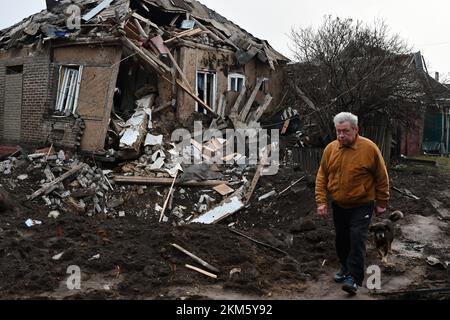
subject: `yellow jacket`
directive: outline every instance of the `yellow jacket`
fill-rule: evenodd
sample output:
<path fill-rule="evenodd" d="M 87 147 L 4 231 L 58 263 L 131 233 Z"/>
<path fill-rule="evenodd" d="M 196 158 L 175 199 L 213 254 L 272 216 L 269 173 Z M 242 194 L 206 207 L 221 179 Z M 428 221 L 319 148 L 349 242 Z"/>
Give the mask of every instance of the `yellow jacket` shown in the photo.
<path fill-rule="evenodd" d="M 335 203 L 342 207 L 347 208 L 365 204 L 370 202 L 376 200 L 378 206 L 386 207 L 389 199 L 389 180 L 385 163 L 380 151 L 374 142 L 368 139 L 357 135 L 354 144 L 348 147 L 344 147 L 336 140 L 330 144 L 325 148 L 321 163 L 316 179 L 315 193 L 317 206 L 327 204 L 327 193 L 330 193 Z"/>

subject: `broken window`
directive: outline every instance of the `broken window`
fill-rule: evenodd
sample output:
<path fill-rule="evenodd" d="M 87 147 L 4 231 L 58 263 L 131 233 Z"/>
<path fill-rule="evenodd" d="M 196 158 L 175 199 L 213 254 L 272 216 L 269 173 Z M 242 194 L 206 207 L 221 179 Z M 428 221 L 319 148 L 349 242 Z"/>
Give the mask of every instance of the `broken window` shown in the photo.
<path fill-rule="evenodd" d="M 228 76 L 228 91 L 240 92 L 242 88 L 245 84 L 245 76 L 241 74 L 233 73 Z"/>
<path fill-rule="evenodd" d="M 216 74 L 213 72 L 197 71 L 197 94 L 200 99 L 211 108 L 214 109 L 215 104 L 216 84 Z M 207 110 L 197 103 L 195 109 L 198 112 L 202 112 L 207 115 Z"/>
<path fill-rule="evenodd" d="M 58 85 L 57 97 L 56 102 L 55 113 L 65 116 L 70 116 L 71 114 L 75 114 L 77 108 L 79 95 L 82 72 L 83 66 L 71 66 L 60 66 L 59 72 Z"/>
<path fill-rule="evenodd" d="M 265 79 L 262 83 L 259 89 L 259 91 L 264 92 L 262 93 L 267 93 L 268 91 L 268 79 Z"/>
<path fill-rule="evenodd" d="M 23 65 L 17 65 L 13 66 L 6 66 L 6 74 L 9 75 L 18 74 L 22 74 L 23 72 Z"/>

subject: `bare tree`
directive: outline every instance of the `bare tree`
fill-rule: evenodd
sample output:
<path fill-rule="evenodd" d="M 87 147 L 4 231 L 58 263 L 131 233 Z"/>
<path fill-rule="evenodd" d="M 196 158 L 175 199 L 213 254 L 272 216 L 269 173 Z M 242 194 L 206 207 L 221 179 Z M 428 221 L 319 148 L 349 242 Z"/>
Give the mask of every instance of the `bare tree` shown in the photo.
<path fill-rule="evenodd" d="M 321 26 L 316 30 L 309 28 L 292 29 L 290 35 L 293 45 L 293 54 L 298 63 L 290 66 L 291 72 L 289 82 L 297 96 L 302 99 L 310 115 L 314 117 L 319 124 L 323 133 L 325 142 L 331 141 L 334 134 L 332 118 L 335 114 L 345 110 L 360 116 L 362 124 L 369 119 L 383 115 L 388 119 L 411 124 L 417 115 L 422 95 L 414 63 L 414 58 L 408 45 L 397 35 L 389 35 L 387 25 L 382 21 L 377 21 L 371 26 L 349 19 L 334 18 L 327 16 Z"/>

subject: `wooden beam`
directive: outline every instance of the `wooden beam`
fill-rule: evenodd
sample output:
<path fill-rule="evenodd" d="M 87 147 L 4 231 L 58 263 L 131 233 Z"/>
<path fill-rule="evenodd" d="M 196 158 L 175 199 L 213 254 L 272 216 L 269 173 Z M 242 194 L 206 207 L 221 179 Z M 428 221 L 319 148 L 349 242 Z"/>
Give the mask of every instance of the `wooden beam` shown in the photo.
<path fill-rule="evenodd" d="M 187 87 L 190 91 L 191 92 L 193 92 L 194 91 L 190 85 L 185 75 L 179 66 L 172 54 L 171 53 L 169 49 L 168 51 L 168 55 L 171 61 L 180 75 L 183 81 Z"/>
<path fill-rule="evenodd" d="M 263 165 L 261 162 L 256 169 L 255 175 L 252 181 L 249 189 L 246 194 L 244 198 L 245 203 L 246 205 L 249 201 L 253 193 L 260 178 L 263 169 Z"/>
<path fill-rule="evenodd" d="M 184 253 L 199 263 L 203 266 L 212 271 L 217 273 L 221 272 L 217 268 L 211 265 L 197 256 L 193 254 L 187 250 L 177 244 L 171 243 L 171 246 Z"/>
<path fill-rule="evenodd" d="M 132 15 L 132 17 L 137 19 L 141 21 L 158 30 L 160 29 L 159 26 L 154 23 L 148 19 L 143 17 L 137 13 L 135 11 Z"/>
<path fill-rule="evenodd" d="M 161 211 L 159 222 L 161 222 L 163 218 L 164 214 L 165 211 L 169 200 L 171 196 L 172 191 L 178 175 L 178 171 L 177 171 L 173 180 L 172 184 L 170 188 L 166 199 L 164 203 L 163 207 Z"/>
<path fill-rule="evenodd" d="M 185 264 L 185 268 L 186 267 L 193 270 L 205 275 L 212 278 L 217 279 L 217 275 L 211 273 L 196 267 L 188 264 Z"/>
<path fill-rule="evenodd" d="M 286 255 L 290 255 L 285 251 L 284 251 L 278 248 L 263 242 L 257 240 L 252 238 L 249 236 L 235 229 L 231 228 L 229 228 L 229 231 L 246 238 L 251 241 L 258 244 L 268 248 L 270 248 L 278 252 L 282 253 Z"/>
<path fill-rule="evenodd" d="M 200 104 L 207 110 L 215 117 L 219 116 L 204 102 L 189 90 L 183 83 L 183 82 L 178 79 L 176 81 L 179 86 L 190 96 L 196 101 Z"/>
<path fill-rule="evenodd" d="M 76 173 L 85 167 L 88 164 L 82 163 L 77 165 L 73 168 L 59 177 L 49 183 L 45 184 L 43 187 L 36 191 L 30 196 L 29 196 L 28 200 L 32 200 L 44 193 L 49 189 L 55 185 L 61 182 L 70 176 Z"/>
<path fill-rule="evenodd" d="M 184 39 L 179 38 L 181 39 L 178 39 L 178 43 L 183 46 L 196 49 L 200 49 L 210 51 L 222 52 L 228 54 L 233 54 L 236 52 L 230 49 L 216 47 L 198 43 Z"/>
<path fill-rule="evenodd" d="M 138 46 L 130 40 L 124 36 L 123 40 L 125 45 L 126 46 L 134 51 L 142 58 L 146 61 L 148 61 L 156 70 L 157 71 L 162 74 L 171 72 L 170 68 L 156 57 L 156 56 L 144 48 Z"/>
<path fill-rule="evenodd" d="M 284 123 L 281 131 L 281 134 L 285 134 L 288 128 L 290 123 L 290 119 L 286 119 Z"/>
<path fill-rule="evenodd" d="M 165 44 L 169 44 L 175 40 L 179 39 L 183 37 L 191 37 L 204 31 L 199 28 L 195 28 L 197 29 L 189 30 L 185 31 L 177 34 L 173 37 L 169 39 L 164 41 Z"/>
<path fill-rule="evenodd" d="M 264 165 L 266 165 L 267 160 L 271 151 L 272 146 L 270 143 L 266 148 L 266 150 L 267 154 L 261 156 L 260 163 L 257 168 L 255 174 L 255 175 L 249 188 L 249 189 L 245 195 L 244 199 L 244 203 L 247 204 L 249 201 L 251 197 L 260 178 Z"/>
<path fill-rule="evenodd" d="M 235 103 L 230 111 L 229 117 L 234 121 L 238 119 L 239 113 L 239 107 L 245 95 L 246 91 L 246 87 L 244 84 L 241 89 L 240 93 Z"/>
<path fill-rule="evenodd" d="M 137 184 L 148 185 L 171 185 L 173 181 L 173 178 L 154 178 L 150 177 L 128 176 L 114 176 L 113 180 L 117 183 Z M 176 181 L 174 185 L 176 186 L 195 187 L 212 187 L 229 183 L 226 181 L 216 180 L 194 181 L 184 181 L 182 182 Z"/>
<path fill-rule="evenodd" d="M 301 181 L 306 177 L 304 176 L 294 182 L 286 188 L 279 193 L 278 196 L 282 195 L 283 194 L 291 188 Z"/>
<path fill-rule="evenodd" d="M 256 112 L 252 120 L 257 121 L 259 120 L 266 110 L 270 104 L 273 99 L 271 95 L 269 94 L 267 94 L 263 103 L 256 111 Z"/>
<path fill-rule="evenodd" d="M 140 34 L 143 38 L 147 38 L 148 36 L 147 34 L 142 27 L 139 21 L 135 18 L 134 17 L 133 21 L 138 30 Z"/>
<path fill-rule="evenodd" d="M 245 122 L 245 121 L 258 92 L 263 82 L 268 79 L 263 77 L 259 77 L 256 85 L 249 99 L 245 105 L 243 109 L 239 115 L 239 120 L 243 122 Z"/>
<path fill-rule="evenodd" d="M 214 33 L 209 29 L 197 20 L 194 17 L 193 19 L 196 23 L 203 31 L 207 31 L 215 41 L 221 42 L 225 42 L 219 36 Z"/>

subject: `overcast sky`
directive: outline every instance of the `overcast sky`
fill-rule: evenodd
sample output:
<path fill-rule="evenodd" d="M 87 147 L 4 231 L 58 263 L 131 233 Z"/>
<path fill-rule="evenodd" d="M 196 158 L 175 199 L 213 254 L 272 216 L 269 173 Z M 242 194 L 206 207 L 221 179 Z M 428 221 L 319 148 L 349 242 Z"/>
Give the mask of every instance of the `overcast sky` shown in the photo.
<path fill-rule="evenodd" d="M 324 16 L 329 14 L 340 17 L 358 19 L 371 24 L 376 19 L 384 19 L 392 33 L 397 33 L 411 45 L 415 51 L 420 50 L 425 58 L 429 72 L 433 74 L 438 70 L 445 78 L 450 78 L 450 17 L 450 0 L 430 0 L 426 1 L 412 0 L 269 0 L 202 0 L 201 2 L 224 16 L 259 38 L 267 40 L 276 49 L 287 56 L 291 56 L 289 48 L 289 39 L 287 35 L 292 27 L 300 27 L 317 26 L 321 24 Z M 0 0 L 0 29 L 9 26 L 22 19 L 45 8 L 45 0 Z"/>

